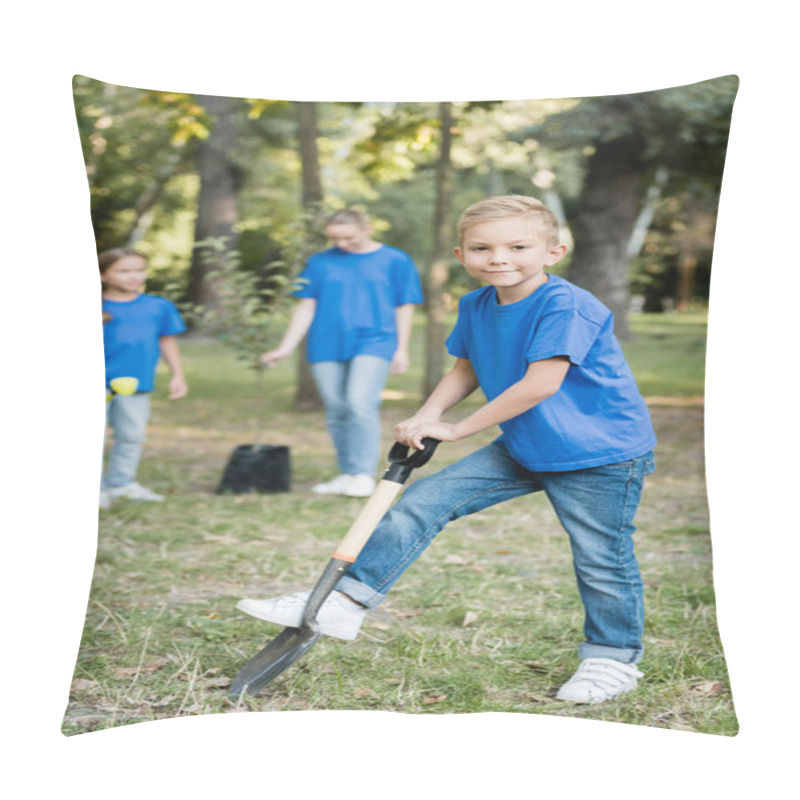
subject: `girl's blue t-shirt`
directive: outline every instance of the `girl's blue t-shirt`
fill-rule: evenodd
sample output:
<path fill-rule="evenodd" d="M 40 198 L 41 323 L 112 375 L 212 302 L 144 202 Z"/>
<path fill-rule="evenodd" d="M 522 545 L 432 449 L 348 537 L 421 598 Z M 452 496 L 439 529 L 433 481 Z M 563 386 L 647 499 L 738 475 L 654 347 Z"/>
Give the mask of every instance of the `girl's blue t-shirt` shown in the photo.
<path fill-rule="evenodd" d="M 176 307 L 169 299 L 141 293 L 136 299 L 126 302 L 121 302 L 104 299 L 101 308 L 112 316 L 103 326 L 106 380 L 107 387 L 112 379 L 120 377 L 135 377 L 138 381 L 137 392 L 149 392 L 153 391 L 156 368 L 160 357 L 159 339 L 164 336 L 179 334 L 185 331 L 186 327 Z"/>
<path fill-rule="evenodd" d="M 562 355 L 571 362 L 560 390 L 528 411 L 500 425 L 502 442 L 514 460 L 531 471 L 568 471 L 616 463 L 646 454 L 657 444 L 649 413 L 613 331 L 613 316 L 610 310 L 590 293 L 557 276 L 548 275 L 548 281 L 522 301 L 499 306 L 494 287 L 488 286 L 465 295 L 460 302 L 458 321 L 446 344 L 451 355 L 470 360 L 488 402 L 523 378 L 530 363 Z"/>
<path fill-rule="evenodd" d="M 315 316 L 308 334 L 308 358 L 311 363 L 325 361 L 347 361 L 358 355 L 373 355 L 391 361 L 397 348 L 395 308 L 402 305 L 422 303 L 423 297 L 420 279 L 411 259 L 404 251 L 383 244 L 379 249 L 368 253 L 351 253 L 338 248 L 331 248 L 311 257 L 299 278 L 301 285 L 293 294 L 301 298 L 314 298 L 316 302 Z"/>

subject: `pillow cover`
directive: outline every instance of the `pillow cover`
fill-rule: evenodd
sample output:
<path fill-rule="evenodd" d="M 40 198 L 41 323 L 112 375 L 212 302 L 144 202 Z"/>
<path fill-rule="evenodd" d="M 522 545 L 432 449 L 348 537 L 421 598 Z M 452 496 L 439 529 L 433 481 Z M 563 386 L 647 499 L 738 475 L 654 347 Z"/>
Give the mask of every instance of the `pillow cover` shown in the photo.
<path fill-rule="evenodd" d="M 126 365 L 108 378 L 109 450 L 100 501 L 98 552 L 84 631 L 62 730 L 69 735 L 156 719 L 203 714 L 311 709 L 378 710 L 423 714 L 510 712 L 578 717 L 727 735 L 738 729 L 717 625 L 703 454 L 703 374 L 714 228 L 737 79 L 729 77 L 639 94 L 521 101 L 437 103 L 310 103 L 158 92 L 108 84 L 77 76 L 74 93 L 105 295 L 102 313 L 106 353 L 132 346 L 130 330 L 161 348 L 154 392 L 137 391 L 147 376 Z M 304 359 L 286 360 L 268 372 L 249 368 L 280 341 L 295 302 L 290 295 L 309 255 L 327 246 L 321 233 L 329 213 L 354 206 L 369 215 L 372 239 L 410 254 L 425 282 L 427 306 L 416 311 L 410 371 L 390 376 L 382 397 L 382 445 L 388 454 L 394 424 L 412 415 L 448 364 L 441 342 L 453 325 L 459 298 L 478 286 L 451 255 L 458 214 L 476 200 L 497 195 L 532 195 L 553 210 L 569 253 L 551 271 L 593 294 L 614 312 L 616 333 L 649 409 L 658 438 L 656 471 L 647 478 L 633 536 L 644 586 L 643 676 L 634 690 L 604 703 L 568 703 L 555 695 L 577 666 L 584 619 L 567 538 L 550 505 L 539 495 L 517 498 L 453 522 L 367 619 L 355 643 L 326 637 L 256 694 L 230 694 L 241 669 L 283 628 L 248 616 L 235 608 L 242 597 L 269 597 L 311 588 L 366 500 L 309 491 L 336 473 L 334 450 Z M 243 447 L 290 449 L 291 465 L 283 461 L 279 491 L 259 491 L 255 479 L 240 492 L 217 492 L 228 456 Z M 496 438 L 495 428 L 444 446 L 410 480 L 434 473 Z M 143 291 L 155 301 L 124 329 Z M 451 417 L 458 420 L 480 406 L 473 395 Z"/>

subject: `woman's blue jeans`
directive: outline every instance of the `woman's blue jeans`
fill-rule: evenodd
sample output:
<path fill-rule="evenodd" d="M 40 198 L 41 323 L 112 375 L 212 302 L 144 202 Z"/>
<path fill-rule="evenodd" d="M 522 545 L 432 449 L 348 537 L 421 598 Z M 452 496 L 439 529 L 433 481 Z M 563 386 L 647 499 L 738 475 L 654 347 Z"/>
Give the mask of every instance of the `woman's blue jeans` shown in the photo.
<path fill-rule="evenodd" d="M 313 363 L 311 367 L 326 413 L 326 423 L 334 444 L 340 473 L 349 475 L 362 474 L 375 475 L 380 447 L 381 428 L 380 415 L 381 393 L 387 381 L 391 364 L 383 358 L 362 354 L 348 361 L 330 361 Z"/>
<path fill-rule="evenodd" d="M 645 476 L 654 470 L 653 454 L 610 465 L 569 472 L 531 472 L 514 462 L 500 442 L 496 441 L 432 476 L 413 482 L 384 518 L 337 588 L 369 608 L 377 607 L 393 584 L 450 521 L 512 498 L 540 491 L 545 492 L 570 540 L 575 572 L 585 614 L 584 634 L 586 639 L 579 647 L 579 657 L 606 657 L 633 664 L 642 657 L 643 604 L 642 581 L 633 547 L 634 517 L 639 504 Z"/>
<path fill-rule="evenodd" d="M 113 435 L 106 466 L 105 475 L 101 482 L 101 488 L 114 488 L 124 486 L 135 481 L 138 468 L 142 454 L 151 407 L 151 395 L 146 392 L 132 395 L 115 395 L 107 403 L 106 413 L 107 425 L 112 429 Z"/>

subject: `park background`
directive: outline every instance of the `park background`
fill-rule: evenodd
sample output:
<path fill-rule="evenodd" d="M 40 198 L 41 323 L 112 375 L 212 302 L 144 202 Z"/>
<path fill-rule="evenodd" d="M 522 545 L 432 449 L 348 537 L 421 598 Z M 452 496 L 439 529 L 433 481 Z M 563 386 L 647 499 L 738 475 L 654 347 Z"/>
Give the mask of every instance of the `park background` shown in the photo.
<path fill-rule="evenodd" d="M 461 62 L 468 79 L 462 96 L 568 96 L 648 90 L 736 72 L 746 81 L 737 103 L 726 185 L 734 186 L 729 206 L 725 198 L 717 237 L 707 397 L 711 499 L 717 582 L 723 630 L 743 732 L 727 745 L 678 734 L 602 725 L 604 743 L 585 757 L 596 766 L 607 749 L 622 742 L 635 748 L 639 773 L 653 775 L 653 762 L 677 764 L 658 783 L 678 785 L 690 773 L 695 784 L 715 788 L 756 783 L 750 755 L 769 749 L 767 780 L 779 780 L 786 710 L 760 696 L 762 674 L 748 655 L 751 640 L 785 642 L 785 608 L 780 589 L 790 558 L 776 562 L 771 551 L 748 552 L 737 564 L 751 531 L 786 529 L 788 477 L 751 468 L 756 461 L 780 465 L 783 446 L 776 447 L 791 406 L 788 385 L 772 395 L 770 414 L 755 427 L 749 418 L 740 362 L 759 356 L 767 371 L 784 381 L 754 324 L 769 332 L 781 327 L 777 314 L 789 308 L 789 292 L 770 292 L 770 313 L 760 312 L 748 326 L 739 325 L 741 310 L 751 302 L 750 259 L 742 256 L 741 233 L 753 228 L 752 196 L 770 206 L 768 232 L 792 228 L 788 203 L 777 202 L 793 182 L 777 151 L 764 142 L 765 132 L 786 129 L 793 114 L 779 90 L 791 73 L 782 44 L 782 25 L 746 24 L 677 4 L 655 31 L 631 16 L 629 22 L 588 18 L 570 34 L 570 52 L 580 51 L 585 60 L 604 55 L 603 68 L 590 71 L 562 56 L 566 38 L 540 43 L 537 62 L 554 65 L 545 78 L 522 70 L 470 71 L 471 62 Z M 86 207 L 74 198 L 85 190 L 85 178 L 76 147 L 69 82 L 74 71 L 122 84 L 190 88 L 202 79 L 201 91 L 254 96 L 277 95 L 268 89 L 289 79 L 281 64 L 296 63 L 295 46 L 229 68 L 188 66 L 170 58 L 130 61 L 148 32 L 164 44 L 173 40 L 169 25 L 156 33 L 143 21 L 108 45 L 88 20 L 84 26 L 65 16 L 72 38 L 40 35 L 36 52 L 47 56 L 35 62 L 20 49 L 18 56 L 38 90 L 24 95 L 31 119 L 42 120 L 41 97 L 52 99 L 47 126 L 14 130 L 21 153 L 36 153 L 39 174 L 62 176 L 50 185 L 48 208 L 59 207 L 50 236 L 62 246 L 47 268 L 33 270 L 34 280 L 44 278 L 52 291 L 36 299 L 37 317 L 49 321 L 49 336 L 33 337 L 24 352 L 11 347 L 11 364 L 29 389 L 15 398 L 14 417 L 41 423 L 52 409 L 52 392 L 41 389 L 41 377 L 29 362 L 47 363 L 54 378 L 92 383 L 101 372 L 99 333 L 94 326 L 96 276 L 71 268 L 93 259 L 94 246 Z M 27 615 L 12 618 L 14 639 L 22 643 L 37 692 L 15 699 L 14 710 L 21 741 L 37 741 L 61 770 L 58 780 L 89 781 L 94 792 L 132 752 L 127 745 L 138 738 L 137 755 L 149 757 L 161 781 L 224 781 L 205 764 L 201 775 L 174 770 L 177 748 L 159 751 L 157 740 L 171 741 L 172 723 L 139 726 L 66 750 L 53 736 L 60 719 L 80 630 L 94 555 L 96 515 L 93 469 L 97 469 L 102 403 L 91 409 L 85 397 L 60 398 L 76 424 L 60 432 L 52 462 L 64 480 L 43 504 L 40 484 L 27 483 L 9 502 L 8 516 L 23 534 L 12 542 L 12 562 L 36 564 L 43 572 L 31 596 L 31 580 L 24 581 Z M 497 786 L 494 767 L 503 759 L 505 785 L 524 780 L 514 764 L 530 763 L 533 739 L 551 765 L 564 742 L 596 742 L 596 724 L 527 718 L 523 729 L 518 719 L 496 720 L 506 732 L 486 745 L 484 786 Z M 311 734 L 296 717 L 277 722 L 285 733 L 284 759 L 296 758 L 293 745 L 311 735 L 313 748 L 331 723 L 322 716 Z M 181 732 L 180 759 L 203 750 L 207 727 L 222 726 L 209 720 L 175 721 Z M 409 74 L 386 71 L 379 88 L 366 77 L 357 95 L 407 96 Z M 25 214 L 17 231 L 24 233 L 10 250 L 17 263 L 30 263 L 31 245 L 40 241 L 36 215 Z M 27 468 L 40 459 L 22 430 L 12 430 L 12 450 Z M 235 720 L 250 733 L 233 744 L 214 743 L 234 764 L 238 747 L 247 754 L 256 721 Z M 598 29 L 610 36 L 622 31 L 628 50 L 611 58 L 596 42 Z M 69 330 L 94 353 L 81 362 L 66 341 L 53 341 L 52 330 Z M 432 98 L 450 95 L 425 72 L 416 72 L 417 97 L 433 90 Z M 285 96 L 316 96 L 319 77 L 307 74 Z M 472 751 L 462 741 L 437 753 L 438 764 Z M 56 299 L 67 295 L 85 304 L 85 316 L 67 313 Z M 62 660 L 63 685 L 59 687 L 44 652 Z M 758 253 L 760 269 L 780 266 L 776 252 Z M 443 20 L 432 40 L 454 42 L 452 28 Z M 30 272 L 12 275 L 11 292 L 31 282 Z M 452 771 L 435 779 L 451 787 L 466 776 Z M 41 620 L 52 623 L 46 638 L 31 629 Z M 32 309 L 24 304 L 9 320 L 29 319 Z M 325 91 L 331 99 L 341 99 L 340 81 Z M 375 760 L 385 748 L 377 744 L 365 748 Z M 32 150 L 36 143 L 59 133 L 50 146 Z M 66 63 L 67 67 L 60 85 L 51 73 Z M 749 467 L 745 493 L 738 463 Z M 120 22 L 107 12 L 100 29 Z M 719 277 L 720 260 L 736 267 Z M 50 556 L 40 557 L 43 536 Z M 53 611 L 53 593 L 59 598 L 59 610 Z M 753 48 L 752 40 L 770 43 Z"/>

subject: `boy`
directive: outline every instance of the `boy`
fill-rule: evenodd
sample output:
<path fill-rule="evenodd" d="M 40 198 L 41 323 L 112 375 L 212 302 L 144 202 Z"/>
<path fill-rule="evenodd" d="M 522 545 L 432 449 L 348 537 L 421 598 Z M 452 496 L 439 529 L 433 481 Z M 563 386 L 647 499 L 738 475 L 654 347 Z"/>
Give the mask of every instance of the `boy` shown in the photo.
<path fill-rule="evenodd" d="M 381 434 L 379 410 L 382 390 L 390 373 L 401 374 L 408 369 L 413 307 L 423 300 L 420 281 L 412 260 L 405 252 L 373 240 L 371 224 L 367 215 L 357 209 L 342 209 L 326 219 L 325 232 L 333 247 L 311 256 L 301 276 L 304 285 L 294 293 L 300 299 L 281 343 L 276 349 L 262 354 L 261 361 L 271 366 L 290 355 L 308 331 L 308 357 L 318 390 L 326 410 L 326 421 L 336 452 L 340 475 L 312 487 L 314 493 L 364 497 L 371 495 L 374 489 Z"/>
<path fill-rule="evenodd" d="M 144 444 L 146 428 L 150 413 L 150 401 L 158 360 L 162 357 L 170 371 L 169 399 L 180 399 L 189 392 L 184 378 L 176 335 L 186 330 L 176 306 L 167 299 L 143 293 L 147 267 L 146 258 L 134 250 L 119 248 L 101 253 L 98 258 L 101 278 L 106 387 L 117 377 L 135 378 L 138 384 L 134 395 L 112 395 L 107 404 L 107 421 L 114 434 L 105 476 L 101 484 L 100 508 L 108 508 L 113 500 L 124 497 L 133 500 L 155 502 L 162 501 L 164 497 L 137 483 L 135 479 Z"/>
<path fill-rule="evenodd" d="M 656 441 L 648 412 L 615 337 L 612 313 L 589 293 L 546 271 L 564 256 L 555 217 L 540 201 L 522 196 L 502 196 L 476 203 L 463 213 L 458 225 L 459 244 L 454 253 L 470 275 L 487 285 L 462 297 L 457 323 L 446 344 L 456 363 L 416 414 L 395 427 L 395 438 L 418 449 L 424 436 L 452 442 L 499 424 L 502 434 L 497 440 L 436 474 L 413 483 L 385 518 L 317 616 L 322 632 L 341 638 L 354 639 L 368 609 L 376 607 L 396 580 L 449 521 L 523 494 L 544 490 L 570 539 L 579 591 L 585 609 L 584 642 L 579 646 L 580 668 L 556 695 L 559 699 L 588 703 L 602 702 L 634 688 L 642 674 L 635 665 L 642 657 L 643 602 L 641 577 L 633 551 L 634 518 L 645 476 L 654 470 L 652 450 Z M 284 625 L 299 625 L 306 593 L 263 601 L 243 599 L 237 608 L 262 619 Z M 441 422 L 442 413 L 481 387 L 488 403 L 456 424 Z"/>

